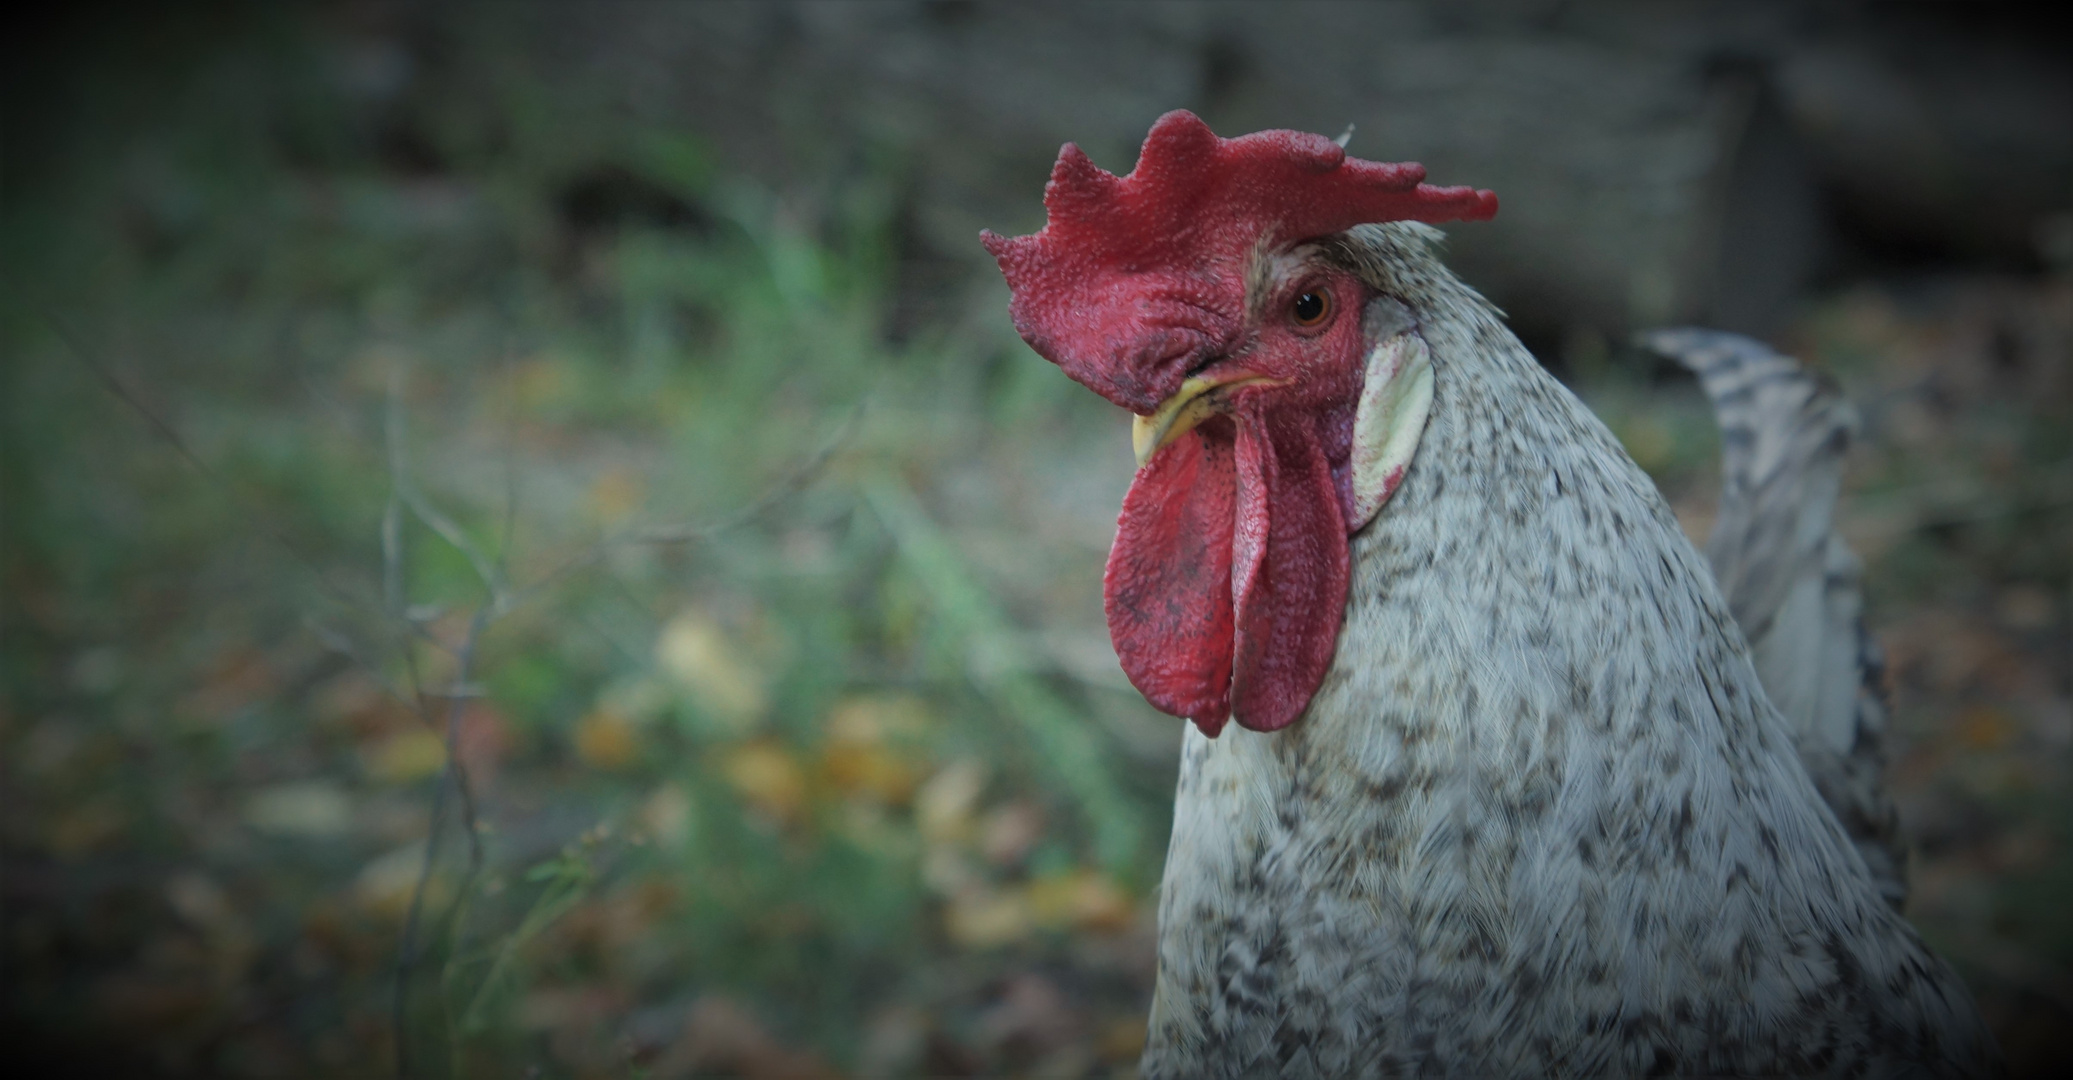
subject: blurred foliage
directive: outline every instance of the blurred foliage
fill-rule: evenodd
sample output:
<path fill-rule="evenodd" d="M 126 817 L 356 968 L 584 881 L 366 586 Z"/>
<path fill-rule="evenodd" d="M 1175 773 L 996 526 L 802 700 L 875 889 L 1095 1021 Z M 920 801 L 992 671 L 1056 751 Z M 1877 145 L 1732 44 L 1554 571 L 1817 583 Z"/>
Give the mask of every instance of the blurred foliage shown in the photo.
<path fill-rule="evenodd" d="M 149 1067 L 210 1074 L 364 1075 L 394 1067 L 420 1075 L 783 1073 L 991 1070 L 1042 1059 L 1073 1072 L 1128 1064 L 1147 973 L 1147 921 L 1177 731 L 1099 669 L 1098 541 L 1073 542 L 1079 640 L 1031 645 L 1031 609 L 1050 605 L 1051 565 L 984 566 L 972 542 L 1061 531 L 1005 487 L 978 501 L 948 489 L 1016 479 L 1039 445 L 1099 429 L 1115 486 L 1130 466 L 1105 407 L 1030 386 L 1003 366 L 1037 368 L 998 320 L 891 335 L 896 162 L 867 160 L 842 182 L 777 192 L 732 175 L 690 134 L 621 123 L 595 101 L 500 70 L 492 38 L 435 71 L 283 18 L 157 82 L 93 77 L 57 159 L 7 200 L 7 426 L 8 758 L 9 960 L 17 1020 L 80 1034 L 111 1024 L 136 1032 Z"/>
<path fill-rule="evenodd" d="M 1151 985 L 1151 909 L 1180 728 L 1131 693 L 1107 648 L 1097 581 L 1130 460 L 1118 415 L 1016 343 L 991 276 L 939 308 L 967 316 L 899 326 L 901 161 L 871 150 L 789 187 L 755 184 L 686 133 L 626 121 L 602 86 L 540 84 L 512 64 L 491 21 L 429 63 L 316 16 L 275 13 L 181 54 L 109 52 L 67 85 L 78 94 L 44 158 L 14 172 L 0 213 L 5 635 L 1 716 L 9 1021 L 107 1054 L 106 1070 L 230 1076 L 541 1075 L 1128 1074 Z M 2059 912 L 2069 879 L 2068 714 L 2068 284 L 1958 283 L 1899 301 L 1874 288 L 1823 303 L 1793 341 L 1866 401 L 1865 455 L 1846 511 L 1891 645 L 1903 749 L 1894 772 L 1921 847 L 1914 917 L 1971 975 L 2012 1045 L 2073 1010 L 2073 941 Z M 1698 533 L 1710 515 L 1713 427 L 1698 393 L 1594 342 L 1575 343 L 1569 370 Z"/>

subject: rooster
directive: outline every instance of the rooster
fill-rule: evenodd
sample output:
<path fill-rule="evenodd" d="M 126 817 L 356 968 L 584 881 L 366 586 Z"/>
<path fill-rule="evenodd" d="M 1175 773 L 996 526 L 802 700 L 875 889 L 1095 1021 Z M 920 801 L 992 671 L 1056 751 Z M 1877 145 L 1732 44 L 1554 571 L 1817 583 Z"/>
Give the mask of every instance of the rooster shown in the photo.
<path fill-rule="evenodd" d="M 1223 139 L 1184 110 L 1159 119 L 1129 176 L 1109 175 L 1068 143 L 1045 190 L 1046 228 L 1028 237 L 982 236 L 1011 287 L 1013 320 L 1027 343 L 1074 379 L 1131 412 L 1138 465 L 1104 576 L 1105 611 L 1122 668 L 1153 706 L 1189 721 L 1159 912 L 1158 973 L 1142 1070 L 1147 1077 L 1996 1075 L 1999 1058 L 1965 988 L 1898 914 L 1902 869 L 1892 808 L 1879 788 L 1876 655 L 1857 626 L 1856 564 L 1828 527 L 1848 408 L 1789 361 L 1741 339 L 1685 332 L 1653 342 L 1700 371 L 1726 431 L 1727 489 L 1708 568 L 1650 481 L 1590 411 L 1538 365 L 1486 301 L 1442 266 L 1434 221 L 1489 219 L 1498 206 L 1491 192 L 1424 185 L 1422 167 L 1349 159 L 1340 141 L 1284 130 Z"/>

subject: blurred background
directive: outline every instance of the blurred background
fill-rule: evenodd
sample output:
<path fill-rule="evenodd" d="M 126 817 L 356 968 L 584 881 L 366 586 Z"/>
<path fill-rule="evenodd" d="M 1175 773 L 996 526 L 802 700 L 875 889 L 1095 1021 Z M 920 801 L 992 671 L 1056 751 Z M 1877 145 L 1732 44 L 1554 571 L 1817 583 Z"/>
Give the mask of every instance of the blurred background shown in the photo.
<path fill-rule="evenodd" d="M 1124 417 L 1021 345 L 977 230 L 1034 230 L 1050 159 L 1068 138 L 1120 173 L 1160 112 L 1191 107 L 1225 135 L 1274 126 L 1352 135 L 1352 151 L 1500 192 L 1496 222 L 1450 228 L 1452 263 L 1610 424 L 1702 538 L 1718 491 L 1711 416 L 1687 379 L 1623 346 L 1632 329 L 1691 320 L 1760 334 L 1841 380 L 1865 417 L 1841 519 L 1862 555 L 1897 712 L 1891 774 L 1915 848 L 1909 916 L 1972 985 L 2020 1075 L 2058 1075 L 2073 1020 L 2073 53 L 2023 6 L 1946 3 L 991 4 L 944 3 L 188 5 L 62 10 L 8 32 L 0 193 L 0 738 L 7 1056 L 101 1076 L 1130 1076 L 1153 980 L 1152 920 L 1181 728 L 1133 694 L 1109 651 L 1098 581 L 1131 465 Z"/>

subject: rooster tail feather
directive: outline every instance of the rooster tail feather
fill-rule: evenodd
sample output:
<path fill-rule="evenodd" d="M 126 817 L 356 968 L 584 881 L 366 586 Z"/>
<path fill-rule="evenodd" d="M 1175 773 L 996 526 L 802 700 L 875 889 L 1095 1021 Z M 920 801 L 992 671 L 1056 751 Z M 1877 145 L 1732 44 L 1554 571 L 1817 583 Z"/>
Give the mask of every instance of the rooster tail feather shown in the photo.
<path fill-rule="evenodd" d="M 1752 650 L 1756 670 L 1771 700 L 1792 727 L 1799 755 L 1818 790 L 1860 852 L 1885 898 L 1898 910 L 1906 898 L 1906 849 L 1893 802 L 1883 782 L 1888 706 L 1884 686 L 1882 653 L 1862 619 L 1862 565 L 1833 527 L 1844 459 L 1858 418 L 1835 384 L 1748 337 L 1715 331 L 1675 328 L 1642 334 L 1640 344 L 1691 369 L 1712 402 L 1722 435 L 1723 485 L 1719 513 L 1705 549 L 1715 576 Z"/>

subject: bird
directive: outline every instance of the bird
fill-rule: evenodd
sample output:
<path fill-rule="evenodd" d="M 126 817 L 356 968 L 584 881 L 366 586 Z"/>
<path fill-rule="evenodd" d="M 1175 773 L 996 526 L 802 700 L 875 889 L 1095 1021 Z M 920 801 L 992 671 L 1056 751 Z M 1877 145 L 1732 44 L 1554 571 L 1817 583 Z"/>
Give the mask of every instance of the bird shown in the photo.
<path fill-rule="evenodd" d="M 1123 501 L 1102 585 L 1109 632 L 1124 673 L 1155 708 L 1187 721 L 1158 907 L 1157 972 L 1140 1071 L 1145 1077 L 1998 1076 L 1999 1052 L 1963 982 L 1903 918 L 1905 851 L 1880 772 L 1885 717 L 1876 646 L 1861 624 L 1860 568 L 1831 521 L 1853 415 L 1834 387 L 1752 340 L 1703 330 L 1665 331 L 1642 341 L 1697 372 L 1723 430 L 1723 505 L 1704 556 L 1608 427 L 1532 357 L 1491 304 L 1444 266 L 1438 222 L 1488 220 L 1498 209 L 1493 192 L 1426 184 L 1422 166 L 1349 158 L 1341 140 L 1281 129 L 1224 139 L 1183 109 L 1156 121 L 1130 174 L 1115 176 L 1065 144 L 1045 188 L 1046 225 L 1030 236 L 980 235 L 1007 281 L 1015 329 L 1064 374 L 1129 412 L 1138 468 Z"/>

